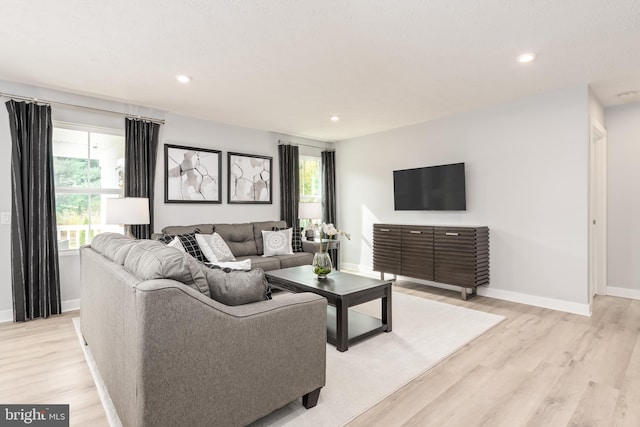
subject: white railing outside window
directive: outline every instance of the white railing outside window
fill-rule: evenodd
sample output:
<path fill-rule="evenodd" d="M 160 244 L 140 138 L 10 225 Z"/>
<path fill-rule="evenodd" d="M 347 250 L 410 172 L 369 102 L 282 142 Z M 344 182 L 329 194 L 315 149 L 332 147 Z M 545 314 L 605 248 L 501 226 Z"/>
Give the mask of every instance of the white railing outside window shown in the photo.
<path fill-rule="evenodd" d="M 58 250 L 71 250 L 78 249 L 82 246 L 89 243 L 95 235 L 105 232 L 123 233 L 123 227 L 118 225 L 64 225 L 60 226 L 57 226 L 57 234 Z"/>

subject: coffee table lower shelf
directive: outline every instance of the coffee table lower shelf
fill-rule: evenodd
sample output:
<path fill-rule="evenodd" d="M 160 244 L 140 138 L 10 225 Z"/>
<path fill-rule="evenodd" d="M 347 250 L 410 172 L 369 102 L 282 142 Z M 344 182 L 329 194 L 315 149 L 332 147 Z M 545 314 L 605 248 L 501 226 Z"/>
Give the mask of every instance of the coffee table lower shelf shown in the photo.
<path fill-rule="evenodd" d="M 383 324 L 381 319 L 366 315 L 353 310 L 348 310 L 348 346 L 354 343 L 364 339 L 370 336 L 387 330 L 387 325 Z M 337 332 L 337 327 L 336 308 L 333 306 L 327 306 L 327 342 L 338 347 Z"/>

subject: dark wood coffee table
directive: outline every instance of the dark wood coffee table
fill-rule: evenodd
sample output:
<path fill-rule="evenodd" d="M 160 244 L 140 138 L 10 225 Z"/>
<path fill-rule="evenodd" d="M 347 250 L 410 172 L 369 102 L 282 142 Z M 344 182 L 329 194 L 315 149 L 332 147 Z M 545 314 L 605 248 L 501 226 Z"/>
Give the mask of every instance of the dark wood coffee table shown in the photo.
<path fill-rule="evenodd" d="M 350 344 L 380 332 L 392 332 L 392 281 L 375 279 L 337 271 L 332 272 L 326 279 L 319 279 L 312 271 L 311 266 L 300 266 L 264 272 L 270 286 L 292 292 L 311 292 L 324 296 L 328 301 L 327 332 L 327 341 L 335 346 L 341 352 L 347 351 Z M 359 313 L 347 308 L 381 298 L 381 319 Z"/>

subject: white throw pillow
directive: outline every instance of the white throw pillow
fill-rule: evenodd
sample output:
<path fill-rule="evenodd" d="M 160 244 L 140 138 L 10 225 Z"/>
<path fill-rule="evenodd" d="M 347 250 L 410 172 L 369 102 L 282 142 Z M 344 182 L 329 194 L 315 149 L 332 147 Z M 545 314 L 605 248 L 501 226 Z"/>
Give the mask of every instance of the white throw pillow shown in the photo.
<path fill-rule="evenodd" d="M 226 269 L 227 268 L 233 270 L 251 270 L 251 259 L 245 259 L 247 260 L 232 262 L 211 262 L 206 264 L 216 266 L 222 269 Z"/>
<path fill-rule="evenodd" d="M 186 251 L 182 243 L 178 237 L 176 236 L 171 242 L 166 245 L 169 247 L 173 247 L 181 251 L 181 252 L 186 253 Z"/>
<path fill-rule="evenodd" d="M 206 258 L 212 263 L 235 261 L 235 257 L 222 237 L 217 232 L 212 234 L 196 234 L 196 239 L 201 250 Z"/>
<path fill-rule="evenodd" d="M 264 257 L 269 256 L 293 254 L 292 245 L 292 228 L 278 231 L 269 231 L 263 230 L 262 232 L 264 252 Z"/>

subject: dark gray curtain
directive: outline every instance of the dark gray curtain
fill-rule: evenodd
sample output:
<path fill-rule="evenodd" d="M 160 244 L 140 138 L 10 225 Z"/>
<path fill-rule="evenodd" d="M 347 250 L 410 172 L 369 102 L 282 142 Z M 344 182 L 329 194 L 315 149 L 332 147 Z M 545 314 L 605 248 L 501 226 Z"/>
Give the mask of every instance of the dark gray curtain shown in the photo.
<path fill-rule="evenodd" d="M 321 154 L 322 176 L 322 221 L 326 223 L 333 223 L 337 228 L 336 203 L 336 188 L 335 165 L 335 151 L 323 151 Z"/>
<path fill-rule="evenodd" d="M 288 226 L 293 227 L 299 227 L 298 211 L 299 195 L 300 188 L 299 179 L 299 150 L 297 146 L 286 144 L 280 144 L 278 148 L 279 155 L 280 179 L 280 219 L 286 221 Z"/>
<path fill-rule="evenodd" d="M 148 197 L 149 203 L 150 225 L 132 225 L 131 230 L 133 235 L 140 239 L 149 239 L 154 230 L 153 225 L 154 186 L 158 137 L 160 128 L 160 124 L 126 118 L 125 145 L 125 197 Z"/>
<path fill-rule="evenodd" d="M 14 321 L 24 321 L 40 317 L 44 318 L 61 313 L 60 285 L 58 259 L 55 205 L 55 192 L 52 151 L 52 127 L 50 106 L 11 100 L 6 103 L 9 117 L 12 146 L 12 160 L 11 165 L 12 189 L 11 252 Z"/>

